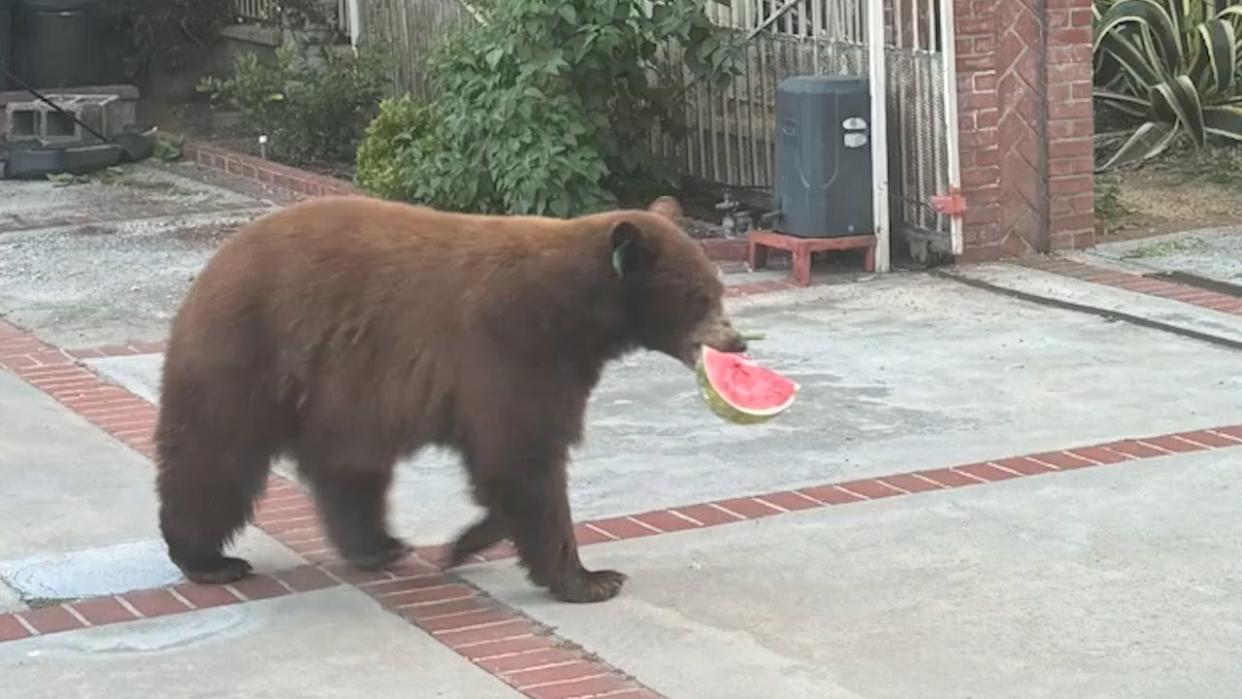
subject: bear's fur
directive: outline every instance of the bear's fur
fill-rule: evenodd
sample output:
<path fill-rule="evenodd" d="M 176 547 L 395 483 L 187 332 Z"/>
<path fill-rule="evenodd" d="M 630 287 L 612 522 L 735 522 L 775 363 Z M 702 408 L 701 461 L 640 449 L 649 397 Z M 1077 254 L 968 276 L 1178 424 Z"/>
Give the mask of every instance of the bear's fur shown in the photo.
<path fill-rule="evenodd" d="M 360 197 L 314 199 L 265 216 L 247 226 L 222 245 L 192 286 L 173 323 L 163 371 L 157 441 L 161 529 L 172 560 L 194 582 L 228 582 L 248 575 L 250 564 L 221 552 L 250 518 L 274 457 L 290 455 L 312 490 L 328 536 L 344 557 L 361 568 L 375 569 L 397 561 L 409 549 L 387 529 L 385 501 L 396 461 L 432 444 L 454 449 L 462 455 L 477 503 L 488 513 L 457 540 L 450 565 L 507 537 L 512 539 L 531 580 L 565 601 L 601 601 L 617 594 L 626 576 L 613 571 L 586 571 L 578 559 L 567 496 L 566 467 L 569 448 L 580 440 L 588 398 L 606 362 L 639 347 L 663 352 L 691 366 L 702 343 L 727 352 L 746 349 L 721 310 L 722 284 L 702 249 L 676 226 L 677 202 L 661 197 L 648 211 L 623 210 L 571 219 L 463 215 Z"/>

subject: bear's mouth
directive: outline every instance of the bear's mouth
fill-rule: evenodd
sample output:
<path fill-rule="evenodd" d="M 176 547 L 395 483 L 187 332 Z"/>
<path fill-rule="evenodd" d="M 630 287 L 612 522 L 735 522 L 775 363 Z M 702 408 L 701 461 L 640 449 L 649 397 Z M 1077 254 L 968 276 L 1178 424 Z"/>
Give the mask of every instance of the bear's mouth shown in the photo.
<path fill-rule="evenodd" d="M 696 370 L 699 356 L 701 355 L 702 343 L 690 343 L 688 349 L 678 358 L 686 367 L 692 371 Z"/>
<path fill-rule="evenodd" d="M 678 358 L 688 369 L 696 371 L 703 346 L 708 346 L 720 352 L 731 353 L 744 353 L 747 349 L 747 342 L 739 336 L 735 336 L 724 342 L 691 342 L 686 349 Z"/>

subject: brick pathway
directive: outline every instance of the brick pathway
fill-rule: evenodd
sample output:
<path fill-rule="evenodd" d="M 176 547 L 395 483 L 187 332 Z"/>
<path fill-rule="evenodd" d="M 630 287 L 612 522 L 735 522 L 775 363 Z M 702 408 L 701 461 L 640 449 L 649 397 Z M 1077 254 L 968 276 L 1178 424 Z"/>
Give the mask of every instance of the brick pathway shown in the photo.
<path fill-rule="evenodd" d="M 300 555 L 305 565 L 219 587 L 183 584 L 81 600 L 0 615 L 0 642 L 264 600 L 350 585 L 524 695 L 538 699 L 601 697 L 627 699 L 660 696 L 627 674 L 454 574 L 442 574 L 434 564 L 440 552 L 436 547 L 419 549 L 400 566 L 381 573 L 360 573 L 343 564 L 330 549 L 305 491 L 297 484 L 274 474 L 257 511 L 255 525 Z M 992 460 L 765 493 L 581 522 L 576 529 L 580 545 L 644 538 L 886 498 L 917 497 L 921 493 L 978 486 L 1017 478 L 1054 477 L 1064 472 L 1116 466 L 1177 454 L 1242 447 L 1242 424 L 1204 425 L 1171 434 L 1145 435 L 1108 443 L 1067 445 L 1061 450 L 1014 456 L 1002 454 Z M 145 456 L 151 457 L 155 408 L 145 400 L 105 380 L 81 363 L 81 359 L 161 351 L 156 342 L 69 351 L 46 344 L 19 328 L 0 321 L 0 369 L 10 371 Z M 1072 263 L 1041 264 L 1040 269 L 1235 313 L 1242 309 L 1202 292 L 1192 293 L 1175 283 L 1138 280 Z M 476 557 L 481 562 L 511 557 L 512 549 L 503 545 Z M 755 293 L 784 288 L 774 284 L 756 286 Z"/>

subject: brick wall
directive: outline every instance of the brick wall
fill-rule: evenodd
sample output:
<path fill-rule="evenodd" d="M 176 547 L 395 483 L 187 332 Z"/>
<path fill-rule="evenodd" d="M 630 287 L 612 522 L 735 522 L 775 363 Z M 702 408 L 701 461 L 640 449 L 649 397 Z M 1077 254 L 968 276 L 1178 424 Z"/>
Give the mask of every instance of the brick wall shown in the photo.
<path fill-rule="evenodd" d="M 981 261 L 1090 245 L 1094 238 L 1092 158 L 1091 45 L 1092 14 L 1090 0 L 953 0 L 955 12 L 960 141 L 963 193 L 966 198 L 963 261 Z"/>

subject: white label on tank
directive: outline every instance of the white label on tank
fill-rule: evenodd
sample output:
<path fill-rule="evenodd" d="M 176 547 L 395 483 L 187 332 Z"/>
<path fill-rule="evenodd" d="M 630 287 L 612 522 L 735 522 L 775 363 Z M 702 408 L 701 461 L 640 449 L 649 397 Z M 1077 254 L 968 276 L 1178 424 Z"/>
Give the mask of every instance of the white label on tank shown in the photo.
<path fill-rule="evenodd" d="M 862 117 L 850 117 L 843 121 L 843 128 L 847 130 L 863 130 L 867 128 L 867 123 Z"/>
<path fill-rule="evenodd" d="M 864 146 L 868 142 L 868 138 L 866 134 L 858 133 L 848 133 L 844 135 L 844 145 L 848 148 L 858 148 Z"/>

